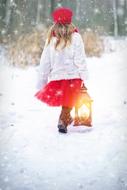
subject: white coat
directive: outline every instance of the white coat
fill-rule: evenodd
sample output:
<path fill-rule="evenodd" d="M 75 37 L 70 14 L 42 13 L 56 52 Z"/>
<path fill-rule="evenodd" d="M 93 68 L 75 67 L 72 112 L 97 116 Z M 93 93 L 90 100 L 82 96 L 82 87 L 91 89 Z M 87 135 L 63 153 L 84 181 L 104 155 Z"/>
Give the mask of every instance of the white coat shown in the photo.
<path fill-rule="evenodd" d="M 39 75 L 38 88 L 41 88 L 50 81 L 66 79 L 72 79 L 79 78 L 83 80 L 84 81 L 84 83 L 87 78 L 88 74 L 86 62 L 85 58 L 86 56 L 85 55 L 84 44 L 82 38 L 80 34 L 76 32 L 75 31 L 72 35 L 72 40 L 71 45 L 68 46 L 61 50 L 56 50 L 54 46 L 54 45 L 56 41 L 56 37 L 53 37 L 50 43 L 51 44 L 46 45 L 45 43 L 44 49 L 41 56 L 39 68 Z"/>

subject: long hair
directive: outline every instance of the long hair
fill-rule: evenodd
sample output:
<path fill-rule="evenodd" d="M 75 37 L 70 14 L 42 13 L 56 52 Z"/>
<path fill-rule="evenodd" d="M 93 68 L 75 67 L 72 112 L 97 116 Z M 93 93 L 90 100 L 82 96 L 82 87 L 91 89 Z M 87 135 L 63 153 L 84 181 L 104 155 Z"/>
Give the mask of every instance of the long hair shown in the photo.
<path fill-rule="evenodd" d="M 70 45 L 71 44 L 71 40 L 72 34 L 76 29 L 77 28 L 73 25 L 75 24 L 70 23 L 72 24 L 66 24 L 56 23 L 49 29 L 47 39 L 47 45 L 49 44 L 52 38 L 53 37 L 55 36 L 57 40 L 56 41 L 55 45 L 55 49 L 60 50 L 60 49 L 64 49 L 65 47 Z"/>

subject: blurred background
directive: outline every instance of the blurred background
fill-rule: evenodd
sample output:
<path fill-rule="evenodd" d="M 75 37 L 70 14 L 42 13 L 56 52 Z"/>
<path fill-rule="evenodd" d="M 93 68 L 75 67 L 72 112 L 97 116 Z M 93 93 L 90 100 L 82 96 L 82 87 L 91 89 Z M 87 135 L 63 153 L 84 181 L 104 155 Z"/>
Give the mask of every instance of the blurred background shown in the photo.
<path fill-rule="evenodd" d="M 125 35 L 127 31 L 127 0 L 90 0 L 92 1 L 86 0 L 35 0 L 0 0 L 0 19 L 1 35 L 8 34 L 13 34 L 17 35 L 22 33 L 27 32 L 36 27 L 38 28 L 41 24 L 46 26 L 52 23 L 51 16 L 52 11 L 57 7 L 66 6 L 72 8 L 74 12 L 74 23 L 78 25 L 79 27 L 84 28 L 90 28 L 94 30 L 97 30 L 103 34 L 114 35 Z"/>
<path fill-rule="evenodd" d="M 46 36 L 47 30 L 52 23 L 51 12 L 57 7 L 65 6 L 70 8 L 74 11 L 74 15 L 73 22 L 77 27 L 82 35 L 85 43 L 85 47 L 87 56 L 100 56 L 104 52 L 105 46 L 104 38 L 111 36 L 116 38 L 125 37 L 127 33 L 127 0 L 84 0 L 35 0 L 0 0 L 0 44 L 6 46 L 7 54 L 10 64 L 23 66 L 26 65 L 35 65 L 39 63 L 40 55 L 43 49 L 44 44 Z M 18 63 L 16 62 L 18 57 Z"/>

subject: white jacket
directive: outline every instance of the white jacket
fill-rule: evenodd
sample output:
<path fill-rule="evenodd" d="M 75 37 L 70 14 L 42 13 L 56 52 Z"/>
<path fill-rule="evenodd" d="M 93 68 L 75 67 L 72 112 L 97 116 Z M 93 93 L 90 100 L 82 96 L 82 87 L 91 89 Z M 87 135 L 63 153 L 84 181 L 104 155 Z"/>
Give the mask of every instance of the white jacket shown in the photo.
<path fill-rule="evenodd" d="M 38 88 L 40 88 L 45 85 L 48 81 L 58 80 L 65 79 L 70 79 L 81 78 L 85 83 L 85 81 L 87 78 L 87 68 L 85 58 L 84 44 L 80 34 L 76 32 L 75 31 L 72 35 L 72 42 L 70 46 L 68 46 L 61 50 L 57 50 L 55 49 L 54 44 L 56 41 L 56 37 L 53 37 L 49 45 L 45 45 L 44 49 L 42 53 L 40 62 L 39 71 L 39 77 Z"/>

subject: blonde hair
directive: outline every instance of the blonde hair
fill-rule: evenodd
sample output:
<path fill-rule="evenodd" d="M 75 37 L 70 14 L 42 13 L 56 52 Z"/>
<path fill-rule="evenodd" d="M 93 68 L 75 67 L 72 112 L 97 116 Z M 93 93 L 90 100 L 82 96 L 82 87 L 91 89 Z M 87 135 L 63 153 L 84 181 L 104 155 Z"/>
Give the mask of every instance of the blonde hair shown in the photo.
<path fill-rule="evenodd" d="M 64 49 L 65 47 L 70 45 L 71 43 L 71 39 L 72 33 L 76 30 L 76 26 L 75 28 L 74 24 L 70 23 L 72 24 L 66 24 L 56 23 L 49 29 L 47 39 L 47 45 L 49 44 L 52 38 L 53 37 L 55 36 L 57 40 L 56 41 L 55 45 L 55 49 Z"/>

